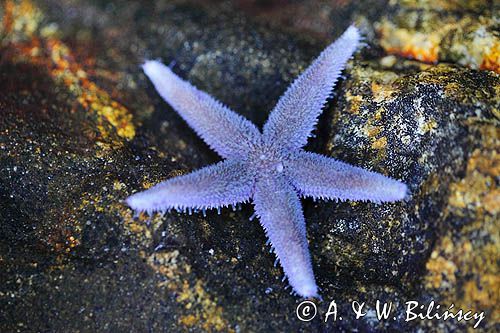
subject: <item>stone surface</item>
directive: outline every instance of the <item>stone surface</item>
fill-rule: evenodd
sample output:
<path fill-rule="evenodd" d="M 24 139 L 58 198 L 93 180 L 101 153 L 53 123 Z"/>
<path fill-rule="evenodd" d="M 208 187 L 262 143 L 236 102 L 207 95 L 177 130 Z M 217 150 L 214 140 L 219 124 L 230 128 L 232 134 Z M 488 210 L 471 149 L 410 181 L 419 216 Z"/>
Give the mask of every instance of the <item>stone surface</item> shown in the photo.
<path fill-rule="evenodd" d="M 339 277 L 348 276 L 362 288 L 366 283 L 373 282 L 397 286 L 405 291 L 407 297 L 413 294 L 423 302 L 428 296 L 438 300 L 452 292 L 453 296 L 446 298 L 449 303 L 457 302 L 464 308 L 473 308 L 488 311 L 493 318 L 498 319 L 496 304 L 498 284 L 498 216 L 498 148 L 500 141 L 495 111 L 498 107 L 498 75 L 488 71 L 473 71 L 461 67 L 446 65 L 428 66 L 409 61 L 390 61 L 384 57 L 371 60 L 360 60 L 344 84 L 345 94 L 337 100 L 331 120 L 330 135 L 326 149 L 334 157 L 402 179 L 409 185 L 412 194 L 408 202 L 389 205 L 350 203 L 329 204 L 333 210 L 322 209 L 317 211 L 318 237 L 325 242 L 317 246 L 322 258 L 336 257 L 341 264 L 336 270 Z M 452 236 L 458 247 L 475 244 L 478 254 L 469 248 L 468 257 L 460 257 L 461 270 L 457 268 L 447 275 L 457 283 L 451 291 L 446 289 L 438 276 L 445 270 L 443 260 L 436 257 L 444 250 L 450 261 L 457 259 L 453 249 L 442 249 L 443 245 L 434 246 L 437 241 L 449 243 Z M 327 238 L 324 234 L 324 230 L 336 221 L 336 226 Z M 479 259 L 481 251 L 490 251 L 488 259 Z M 471 244 L 471 232 L 479 232 Z M 428 282 L 423 287 L 420 283 L 423 275 Z M 463 290 L 462 283 L 470 284 L 469 290 Z M 436 285 L 443 294 L 436 292 Z"/>
<path fill-rule="evenodd" d="M 381 22 L 383 2 L 374 4 L 370 13 L 361 4 L 344 3 L 341 10 L 363 23 L 370 44 L 349 63 L 345 79 L 336 88 L 337 98 L 327 106 L 308 148 L 406 181 L 412 190 L 407 202 L 379 205 L 360 202 L 304 202 L 313 265 L 324 301 L 316 300 L 321 315 L 306 324 L 296 318 L 295 309 L 301 300 L 289 294 L 259 224 L 247 221 L 253 209 L 249 204 L 236 211 L 209 212 L 206 218 L 200 215 L 168 214 L 164 216 L 136 217 L 121 201 L 132 193 L 219 159 L 157 95 L 138 67 L 144 58 L 159 58 L 173 65 L 175 71 L 260 125 L 284 89 L 321 49 L 347 26 L 348 21 L 324 19 L 333 28 L 323 33 L 309 34 L 307 24 L 292 33 L 275 28 L 283 24 L 273 6 L 263 9 L 249 2 L 242 7 L 248 16 L 235 11 L 227 2 L 194 5 L 185 1 L 157 1 L 154 5 L 131 1 L 22 1 L 2 2 L 0 33 L 0 199 L 0 331 L 233 331 L 428 330 L 451 331 L 473 326 L 452 321 L 405 321 L 403 309 L 406 300 L 435 301 L 487 313 L 479 329 L 486 331 L 498 330 L 499 250 L 499 106 L 500 78 L 494 71 L 469 69 L 457 58 L 445 58 L 455 63 L 431 65 L 387 55 L 370 22 Z M 377 299 L 396 304 L 395 320 L 376 321 L 373 310 Z M 344 320 L 323 322 L 329 300 L 336 299 Z M 365 301 L 371 312 L 357 320 L 350 309 L 351 300 Z M 465 8 L 457 1 L 455 10 L 474 18 L 490 10 Z M 248 14 L 276 18 L 274 27 L 254 21 Z M 335 7 L 322 2 L 324 12 L 336 13 Z M 298 16 L 312 21 L 311 14 L 299 10 Z"/>
<path fill-rule="evenodd" d="M 386 52 L 430 63 L 446 61 L 474 68 L 486 69 L 500 72 L 500 63 L 499 20 L 500 6 L 497 1 L 488 0 L 466 1 L 431 1 L 427 0 L 377 1 L 342 1 L 320 0 L 294 1 L 274 1 L 266 2 L 247 0 L 237 0 L 236 2 L 240 8 L 265 21 L 270 21 L 279 26 L 283 25 L 319 38 L 329 40 L 338 33 L 340 27 L 354 21 L 365 28 L 365 34 L 372 44 L 382 47 Z"/>
<path fill-rule="evenodd" d="M 500 23 L 498 16 L 500 9 L 499 3 L 492 1 L 434 1 L 420 0 L 418 1 L 404 1 L 394 3 L 384 16 L 374 25 L 380 39 L 380 44 L 387 52 L 401 55 L 428 62 L 447 61 L 474 68 L 487 69 L 500 73 L 500 35 L 499 31 Z"/>

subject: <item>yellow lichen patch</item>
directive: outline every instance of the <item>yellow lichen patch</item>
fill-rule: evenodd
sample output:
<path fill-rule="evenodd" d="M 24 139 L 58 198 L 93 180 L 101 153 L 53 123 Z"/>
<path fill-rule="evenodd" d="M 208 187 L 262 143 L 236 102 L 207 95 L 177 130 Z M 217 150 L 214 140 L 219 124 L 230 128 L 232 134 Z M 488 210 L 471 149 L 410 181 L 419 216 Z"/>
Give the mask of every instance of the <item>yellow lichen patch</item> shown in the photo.
<path fill-rule="evenodd" d="M 60 41 L 52 38 L 47 40 L 48 47 L 53 65 L 52 74 L 63 82 L 67 86 L 69 90 L 75 94 L 78 101 L 83 107 L 94 112 L 98 115 L 98 127 L 102 136 L 105 138 L 109 136 L 108 123 L 116 130 L 116 134 L 121 137 L 127 139 L 133 138 L 135 134 L 135 128 L 132 122 L 132 116 L 126 108 L 117 102 L 112 100 L 109 94 L 87 79 L 87 75 L 80 65 L 74 59 L 69 48 Z"/>
<path fill-rule="evenodd" d="M 372 143 L 372 148 L 375 149 L 385 149 L 387 144 L 387 138 L 385 137 L 381 137 L 377 139 Z"/>
<path fill-rule="evenodd" d="M 170 170 L 168 177 L 169 175 L 169 178 L 177 177 L 188 173 L 188 171 L 186 170 L 179 169 L 175 169 L 171 171 Z"/>
<path fill-rule="evenodd" d="M 382 119 L 382 116 L 385 111 L 383 108 L 379 108 L 375 113 L 373 113 L 371 118 L 369 118 L 365 125 L 362 129 L 365 136 L 370 139 L 372 149 L 379 150 L 380 154 L 379 158 L 382 158 L 386 148 L 387 144 L 387 138 L 384 136 L 379 136 L 383 130 L 383 126 L 373 125 Z"/>
<path fill-rule="evenodd" d="M 189 327 L 193 327 L 199 320 L 196 316 L 192 315 L 184 315 L 186 316 L 182 316 L 179 318 L 179 322 L 183 325 Z"/>
<path fill-rule="evenodd" d="M 82 231 L 82 227 L 75 213 L 75 209 L 71 206 L 68 206 L 61 209 L 57 209 L 57 213 L 49 213 L 49 216 L 57 216 L 57 220 L 56 223 L 49 223 L 40 227 L 46 234 L 44 240 L 54 253 L 55 257 L 55 265 L 50 268 L 53 270 L 62 269 L 68 261 L 68 257 L 74 254 L 74 250 L 81 244 Z M 49 184 L 49 193 L 52 193 L 54 190 Z"/>
<path fill-rule="evenodd" d="M 500 292 L 500 276 L 497 274 L 486 274 L 479 277 L 479 281 L 474 281 L 470 280 L 465 284 L 464 289 L 466 295 L 469 296 L 471 301 L 478 304 L 482 306 L 486 306 L 490 307 L 498 304 L 492 303 L 500 301 L 500 297 L 498 295 Z M 500 316 L 498 310 L 493 312 L 494 319 L 497 320 Z"/>
<path fill-rule="evenodd" d="M 113 189 L 117 191 L 119 191 L 126 187 L 127 186 L 123 183 L 117 180 L 116 179 L 113 183 Z"/>
<path fill-rule="evenodd" d="M 392 83 L 392 82 L 389 84 L 385 84 L 381 82 L 372 81 L 371 88 L 374 102 L 379 103 L 386 100 L 389 100 L 393 95 L 396 91 L 397 90 L 393 88 Z"/>
<path fill-rule="evenodd" d="M 369 137 L 374 137 L 381 133 L 382 131 L 382 127 L 378 126 L 375 126 L 369 125 L 368 124 L 364 126 L 363 130 L 366 136 Z"/>
<path fill-rule="evenodd" d="M 382 117 L 383 115 L 386 111 L 384 107 L 379 107 L 381 108 L 378 108 L 374 115 L 373 119 L 377 121 L 382 120 Z"/>
<path fill-rule="evenodd" d="M 150 188 L 156 184 L 157 183 L 159 182 L 153 182 L 148 179 L 145 179 L 142 184 L 143 189 L 145 190 Z"/>
<path fill-rule="evenodd" d="M 195 326 L 200 326 L 205 331 L 218 331 L 227 330 L 228 326 L 223 317 L 223 309 L 206 293 L 202 280 L 197 280 L 193 286 L 190 285 L 186 279 L 182 285 L 182 290 L 176 300 L 184 304 L 186 310 L 194 310 L 195 312 L 179 318 L 179 322 L 189 327 Z M 230 328 L 229 331 L 233 331 Z"/>
<path fill-rule="evenodd" d="M 345 95 L 346 100 L 350 103 L 350 106 L 347 111 L 353 114 L 357 114 L 359 113 L 359 109 L 362 104 L 363 100 L 363 96 L 359 95 L 352 95 L 350 91 L 347 91 Z"/>
<path fill-rule="evenodd" d="M 431 257 L 428 261 L 426 265 L 428 272 L 426 279 L 428 285 L 433 288 L 438 288 L 442 287 L 449 288 L 456 283 L 455 272 L 458 270 L 454 262 L 446 259 L 442 256 L 440 256 L 438 251 L 434 250 L 431 255 Z M 445 237 L 442 241 L 444 247 L 448 247 L 445 244 L 451 245 L 451 249 L 453 249 L 451 241 L 449 238 Z"/>
<path fill-rule="evenodd" d="M 437 246 L 426 265 L 428 273 L 425 279 L 427 289 L 440 289 L 440 294 L 445 296 L 447 302 L 454 303 L 463 309 L 471 309 L 490 312 L 493 320 L 500 320 L 500 312 L 496 306 L 500 300 L 500 276 L 498 270 L 497 263 L 500 258 L 500 249 L 498 236 L 493 236 L 495 244 L 491 243 L 486 245 L 479 246 L 472 243 L 468 240 L 462 239 L 451 241 L 449 237 L 445 237 Z M 489 232 L 498 231 L 498 226 Z M 445 243 L 451 244 L 447 250 Z M 457 284 L 459 280 L 464 282 Z"/>
<path fill-rule="evenodd" d="M 156 252 L 149 254 L 145 251 L 140 251 L 140 256 L 144 258 L 148 265 L 164 279 L 158 283 L 158 287 L 165 287 L 173 294 L 178 295 L 176 299 L 183 307 L 185 315 L 179 317 L 179 324 L 186 326 L 187 328 L 196 327 L 204 331 L 232 331 L 229 326 L 223 315 L 223 308 L 218 305 L 216 300 L 206 291 L 203 281 L 197 278 L 195 283 L 190 283 L 192 276 L 191 266 L 186 262 L 186 258 L 182 256 L 179 250 L 175 250 Z M 135 220 L 132 216 L 130 210 L 117 206 L 110 209 L 116 209 L 124 219 L 124 226 L 138 246 L 145 248 L 149 248 L 153 246 L 153 241 L 152 232 L 156 231 L 164 222 L 158 213 L 152 217 L 147 217 L 142 214 Z M 145 219 L 149 219 L 149 226 L 148 226 Z"/>
<path fill-rule="evenodd" d="M 372 93 L 372 100 L 380 105 L 375 111 L 368 114 L 368 118 L 361 130 L 361 133 L 371 141 L 371 148 L 378 151 L 378 158 L 382 159 L 385 155 L 387 145 L 388 141 L 387 137 L 381 135 L 383 131 L 382 121 L 386 112 L 386 110 L 383 105 L 390 100 L 395 95 L 395 91 L 393 84 L 397 77 L 392 73 L 385 71 L 369 70 L 370 74 L 368 75 L 356 72 L 354 75 L 359 76 L 357 79 L 365 84 L 371 85 Z M 358 98 L 357 95 L 350 95 L 347 99 L 360 104 L 364 103 L 363 98 Z M 355 114 L 359 112 L 361 105 L 358 105 Z M 371 111 L 371 109 L 364 109 L 364 112 Z"/>
<path fill-rule="evenodd" d="M 69 230 L 62 230 L 63 235 L 59 235 L 56 237 L 52 237 L 48 239 L 49 242 L 52 246 L 52 248 L 56 254 L 56 265 L 50 268 L 53 269 L 58 269 L 62 268 L 67 261 L 67 257 L 76 247 L 80 245 L 80 241 L 77 237 L 81 236 L 79 231 L 77 231 L 77 234 L 71 234 Z"/>
<path fill-rule="evenodd" d="M 83 108 L 97 115 L 97 127 L 103 139 L 108 138 L 112 129 L 120 138 L 131 139 L 135 136 L 135 128 L 132 122 L 132 115 L 125 107 L 112 99 L 109 94 L 90 81 L 87 74 L 83 68 L 75 59 L 70 49 L 55 36 L 56 32 L 53 27 L 41 26 L 43 19 L 43 13 L 30 1 L 26 0 L 18 2 L 10 0 L 5 2 L 2 23 L 1 32 L 6 35 L 2 40 L 3 44 L 17 50 L 12 56 L 14 61 L 26 61 L 47 67 L 49 71 L 56 80 L 64 84 Z"/>
<path fill-rule="evenodd" d="M 379 103 L 379 102 L 391 100 L 395 93 L 398 89 L 394 86 L 394 82 L 399 78 L 399 75 L 391 71 L 375 69 L 369 65 L 364 67 L 363 65 L 352 69 L 353 82 L 357 82 L 357 87 L 366 86 L 370 86 L 372 91 L 372 97 L 375 102 Z M 348 91 L 352 90 L 347 87 L 346 92 L 347 100 L 356 103 L 364 103 L 365 101 L 364 93 L 353 94 Z"/>
<path fill-rule="evenodd" d="M 158 252 L 153 254 L 147 258 L 148 264 L 156 270 L 160 274 L 167 278 L 167 281 L 179 281 L 180 275 L 180 270 L 178 256 L 179 258 L 179 250 L 174 250 L 170 251 Z M 184 271 L 190 272 L 190 266 L 186 265 L 182 267 Z"/>
<path fill-rule="evenodd" d="M 166 280 L 160 283 L 160 286 L 165 286 L 171 291 L 178 295 L 176 301 L 183 305 L 186 314 L 179 318 L 179 323 L 187 327 L 197 327 L 207 331 L 217 331 L 228 330 L 228 324 L 223 315 L 223 309 L 217 303 L 210 294 L 206 292 L 203 281 L 198 279 L 191 285 L 189 281 L 188 276 L 191 271 L 191 266 L 185 263 L 185 259 L 181 258 L 178 250 L 156 253 L 146 258 L 147 262 L 155 271 L 163 276 Z"/>
<path fill-rule="evenodd" d="M 122 214 L 125 228 L 134 237 L 137 242 L 146 246 L 151 246 L 152 238 L 152 232 L 156 231 L 163 223 L 162 218 L 160 214 L 155 214 L 152 216 L 148 216 L 144 213 L 140 213 L 135 219 L 128 209 L 127 212 Z"/>
<path fill-rule="evenodd" d="M 473 151 L 468 160 L 465 177 L 450 185 L 450 194 L 447 206 L 445 210 L 445 220 L 473 219 L 459 229 L 453 228 L 447 228 L 440 240 L 436 245 L 427 264 L 428 273 L 425 279 L 427 289 L 436 291 L 446 302 L 453 303 L 461 309 L 472 309 L 476 311 L 486 311 L 492 322 L 500 320 L 500 310 L 498 306 L 500 302 L 500 273 L 498 265 L 500 258 L 500 219 L 498 215 L 500 202 L 500 191 L 497 187 L 495 179 L 500 173 L 500 157 L 498 153 L 500 142 L 499 129 L 492 125 L 482 125 L 479 129 L 481 147 Z"/>
<path fill-rule="evenodd" d="M 491 191 L 484 196 L 483 201 L 484 207 L 490 214 L 495 215 L 500 213 L 500 189 L 496 189 Z"/>
<path fill-rule="evenodd" d="M 437 129 L 437 122 L 433 119 L 432 119 L 428 121 L 423 123 L 420 129 L 423 134 L 430 132 L 432 132 L 436 127 Z"/>
<path fill-rule="evenodd" d="M 477 171 L 489 176 L 494 177 L 500 177 L 500 153 L 498 149 L 497 149 L 500 143 L 500 128 L 496 126 L 484 126 L 481 130 L 481 135 L 484 141 L 484 146 L 490 147 L 487 158 L 481 158 L 481 152 L 477 150 L 473 153 L 468 163 L 467 170 L 468 172 L 472 172 L 477 169 Z"/>
<path fill-rule="evenodd" d="M 101 195 L 85 192 L 80 194 L 81 198 L 82 198 L 81 201 L 80 206 L 76 209 L 81 210 L 83 210 L 91 206 L 95 211 L 100 212 L 104 212 L 106 208 L 99 204 L 101 203 L 103 199 Z"/>
<path fill-rule="evenodd" d="M 478 176 L 473 179 L 469 180 L 469 182 L 462 182 L 453 184 L 451 188 L 451 194 L 449 198 L 449 204 L 458 208 L 475 208 L 469 206 L 476 206 L 480 204 L 482 196 L 483 196 L 487 189 L 487 179 L 479 174 Z"/>
<path fill-rule="evenodd" d="M 500 200 L 498 195 L 499 191 L 495 185 L 495 178 L 500 175 L 500 155 L 498 152 L 498 148 L 500 141 L 500 130 L 494 126 L 487 126 L 482 129 L 482 132 L 486 145 L 490 145 L 492 148 L 486 151 L 478 149 L 474 150 L 469 159 L 467 167 L 467 177 L 458 182 L 451 185 L 450 190 L 449 205 L 458 208 L 467 208 L 476 210 L 480 214 L 485 208 L 488 213 L 494 214 L 499 211 L 499 204 Z"/>

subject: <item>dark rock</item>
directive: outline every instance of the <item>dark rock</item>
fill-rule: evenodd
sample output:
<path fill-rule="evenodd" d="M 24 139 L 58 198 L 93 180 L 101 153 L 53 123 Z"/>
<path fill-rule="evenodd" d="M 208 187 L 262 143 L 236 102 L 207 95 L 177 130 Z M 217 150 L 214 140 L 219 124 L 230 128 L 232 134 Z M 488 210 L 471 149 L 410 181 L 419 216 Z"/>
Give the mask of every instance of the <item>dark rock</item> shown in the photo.
<path fill-rule="evenodd" d="M 241 210 L 203 215 L 173 214 L 137 218 L 121 201 L 133 192 L 218 160 L 192 130 L 159 98 L 138 68 L 143 59 L 158 57 L 173 64 L 173 70 L 261 125 L 284 88 L 326 44 L 261 25 L 234 11 L 224 2 L 203 6 L 183 1 L 158 1 L 154 4 L 131 1 L 75 1 L 5 2 L 0 37 L 0 110 L 0 217 L 0 331 L 177 331 L 189 329 L 195 331 L 358 331 L 426 329 L 432 322 L 404 322 L 403 304 L 410 299 L 457 302 L 465 308 L 495 309 L 495 297 L 481 294 L 480 285 L 496 286 L 494 261 L 480 262 L 480 256 L 495 255 L 494 223 L 497 206 L 498 169 L 491 161 L 499 140 L 491 138 L 498 123 L 498 74 L 445 65 L 429 66 L 385 56 L 376 47 L 362 51 L 346 70 L 347 79 L 336 88 L 338 97 L 322 116 L 316 138 L 309 148 L 406 181 L 413 192 L 407 202 L 391 204 L 305 202 L 311 253 L 324 302 L 317 302 L 320 316 L 307 324 L 296 319 L 295 309 L 300 300 L 284 291 L 281 268 L 275 268 L 259 223 L 247 221 L 253 208 L 246 204 Z M 397 304 L 396 320 L 378 321 L 372 316 L 376 299 Z M 329 301 L 335 299 L 345 320 L 323 323 Z M 357 320 L 349 307 L 352 300 L 366 302 L 371 314 Z M 448 250 L 451 239 L 465 256 L 465 262 Z M 492 330 L 496 322 L 491 315 L 481 327 Z M 446 322 L 449 331 L 458 327 L 456 322 Z M 345 26 L 337 25 L 335 31 L 339 34 Z M 441 269 L 447 273 L 439 280 Z"/>
<path fill-rule="evenodd" d="M 341 1 L 323 0 L 269 1 L 235 0 L 238 7 L 250 13 L 263 21 L 272 22 L 278 26 L 283 26 L 327 41 L 339 34 L 343 26 L 355 22 L 364 29 L 365 36 L 370 43 L 382 48 L 387 52 L 404 57 L 432 63 L 441 62 L 452 62 L 460 65 L 477 69 L 486 69 L 500 73 L 500 52 L 498 15 L 500 8 L 498 1 L 488 0 L 466 1 L 429 1 L 425 0 L 409 1 Z"/>
<path fill-rule="evenodd" d="M 330 288 L 350 286 L 354 289 L 365 287 L 367 283 L 390 285 L 399 289 L 405 297 L 425 298 L 420 281 L 425 274 L 428 257 L 437 239 L 448 230 L 459 230 L 477 222 L 478 216 L 476 211 L 459 219 L 448 214 L 454 183 L 465 177 L 467 164 L 475 153 L 488 155 L 489 149 L 498 144 L 498 132 L 488 148 L 484 148 L 485 131 L 498 121 L 493 114 L 499 103 L 497 94 L 500 78 L 495 73 L 487 71 L 474 71 L 454 66 L 444 65 L 415 67 L 415 63 L 400 60 L 390 68 L 383 66 L 387 59 L 358 60 L 341 88 L 345 93 L 336 100 L 331 121 L 331 135 L 326 147 L 331 156 L 406 181 L 412 194 L 406 202 L 380 205 L 368 203 L 326 203 L 311 205 L 307 211 L 311 213 L 310 223 L 316 226 L 309 228 L 321 267 L 319 272 L 330 278 L 335 275 L 337 280 Z M 490 205 L 490 211 L 483 216 L 486 228 L 491 228 L 489 220 L 497 215 L 492 206 L 499 205 L 496 198 Z M 494 179 L 484 190 L 492 198 L 497 195 Z M 488 238 L 478 237 L 476 241 L 489 243 Z M 481 310 L 491 309 L 491 304 L 486 304 Z"/>

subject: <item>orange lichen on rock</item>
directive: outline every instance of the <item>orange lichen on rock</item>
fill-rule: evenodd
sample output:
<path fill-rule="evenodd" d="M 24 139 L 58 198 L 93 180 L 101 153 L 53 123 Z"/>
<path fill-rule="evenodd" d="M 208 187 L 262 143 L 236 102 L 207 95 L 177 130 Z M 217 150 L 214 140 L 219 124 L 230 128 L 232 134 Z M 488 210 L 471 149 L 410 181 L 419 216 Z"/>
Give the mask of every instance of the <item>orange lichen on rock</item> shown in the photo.
<path fill-rule="evenodd" d="M 218 305 L 217 300 L 212 297 L 205 289 L 205 284 L 202 280 L 197 279 L 193 282 L 191 266 L 177 248 L 172 250 L 158 251 L 149 254 L 145 251 L 141 251 L 140 255 L 152 269 L 160 275 L 162 280 L 158 283 L 158 287 L 165 287 L 172 295 L 177 295 L 176 300 L 185 310 L 185 314 L 178 319 L 178 323 L 188 328 L 197 328 L 203 331 L 233 331 L 224 317 L 224 312 L 222 307 Z M 123 205 L 114 205 L 110 208 L 116 210 L 124 217 L 124 226 L 134 241 L 142 244 L 141 248 L 151 248 L 153 244 L 152 232 L 158 229 L 163 223 L 159 213 L 152 217 L 139 216 L 138 221 L 133 218 L 127 208 L 125 213 Z M 150 219 L 150 227 L 145 223 L 145 219 Z"/>
<path fill-rule="evenodd" d="M 13 1 L 6 1 L 4 5 L 3 12 L 4 10 L 4 14 L 2 18 L 2 24 L 3 30 L 5 34 L 9 34 L 12 31 L 13 27 L 14 8 L 15 8 Z"/>
<path fill-rule="evenodd" d="M 437 62 L 440 48 L 439 45 L 442 38 L 442 31 L 430 34 L 411 31 L 408 29 L 396 27 L 391 23 L 387 21 L 383 21 L 378 28 L 378 32 L 380 35 L 380 44 L 388 53 L 395 54 L 408 58 L 426 62 Z"/>
<path fill-rule="evenodd" d="M 497 21 L 487 13 L 483 16 L 464 15 L 459 17 L 449 14 L 444 14 L 435 8 L 435 4 L 421 2 L 415 7 L 407 3 L 397 9 L 397 13 L 389 17 L 385 17 L 375 24 L 376 30 L 379 36 L 379 43 L 388 53 L 429 63 L 435 63 L 440 61 L 451 62 L 464 66 L 479 69 L 490 70 L 500 73 L 500 49 L 498 37 L 495 33 Z"/>
<path fill-rule="evenodd" d="M 89 80 L 87 74 L 83 68 L 75 59 L 71 51 L 67 46 L 41 25 L 43 18 L 41 11 L 28 0 L 18 2 L 12 1 L 6 1 L 4 7 L 4 15 L 2 22 L 1 32 L 6 35 L 2 45 L 16 51 L 8 55 L 17 61 L 25 61 L 45 66 L 54 78 L 63 83 L 75 97 L 81 106 L 97 115 L 98 129 L 104 139 L 108 137 L 112 128 L 118 136 L 125 139 L 132 139 L 135 135 L 135 127 L 132 121 L 132 115 L 124 106 L 113 100 L 108 93 Z"/>
<path fill-rule="evenodd" d="M 77 99 L 84 108 L 92 110 L 99 115 L 98 122 L 98 127 L 102 135 L 107 133 L 107 123 L 111 124 L 115 129 L 118 136 L 127 139 L 133 138 L 135 134 L 135 128 L 132 123 L 132 116 L 125 107 L 112 100 L 108 93 L 101 89 L 94 83 L 88 80 L 86 72 L 83 69 L 74 59 L 69 48 L 60 41 L 56 39 L 48 39 L 47 43 L 54 66 L 52 70 L 53 75 L 61 79 L 69 89 L 77 95 Z"/>
<path fill-rule="evenodd" d="M 2 26 L 0 31 L 4 36 L 3 37 L 16 42 L 30 38 L 36 32 L 43 17 L 41 13 L 31 1 L 27 0 L 17 1 L 8 0 L 4 2 L 3 9 L 3 16 L 1 19 Z"/>
<path fill-rule="evenodd" d="M 497 39 L 494 43 L 490 50 L 485 54 L 482 62 L 479 69 L 483 69 L 495 71 L 495 72 L 500 73 L 500 43 Z"/>

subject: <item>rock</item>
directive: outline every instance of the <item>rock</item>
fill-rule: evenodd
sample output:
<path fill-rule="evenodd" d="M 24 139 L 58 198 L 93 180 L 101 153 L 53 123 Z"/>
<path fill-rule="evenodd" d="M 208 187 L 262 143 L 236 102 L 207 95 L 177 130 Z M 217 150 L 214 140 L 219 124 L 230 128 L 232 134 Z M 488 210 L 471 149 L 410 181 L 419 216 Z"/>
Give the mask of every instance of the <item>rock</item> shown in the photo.
<path fill-rule="evenodd" d="M 500 46 L 498 29 L 499 25 L 497 13 L 499 9 L 497 4 L 492 1 L 459 1 L 455 2 L 441 1 L 431 2 L 423 0 L 414 2 L 404 2 L 391 6 L 377 23 L 375 27 L 380 39 L 380 44 L 387 52 L 397 54 L 427 62 L 451 62 L 477 69 L 493 70 L 500 74 Z"/>
<path fill-rule="evenodd" d="M 315 205 L 306 211 L 313 213 L 312 239 L 316 239 L 317 259 L 321 264 L 320 274 L 339 279 L 330 288 L 352 284 L 354 288 L 362 289 L 369 283 L 382 284 L 399 288 L 403 299 L 413 297 L 423 302 L 429 295 L 420 282 L 423 276 L 429 281 L 426 286 L 432 285 L 442 287 L 437 276 L 443 268 L 436 263 L 438 247 L 427 262 L 435 243 L 439 240 L 449 243 L 450 230 L 459 243 L 470 243 L 468 228 L 488 231 L 474 238 L 479 251 L 486 251 L 499 242 L 490 238 L 494 219 L 498 218 L 498 179 L 495 148 L 499 147 L 498 122 L 495 111 L 499 104 L 498 98 L 499 76 L 491 71 L 474 71 L 460 67 L 447 65 L 428 66 L 409 61 L 377 58 L 357 61 L 340 89 L 345 92 L 335 103 L 330 128 L 330 136 L 326 148 L 332 157 L 404 180 L 410 187 L 411 196 L 406 202 L 380 205 L 356 202 Z M 475 278 L 495 291 L 494 264 L 485 265 L 479 270 L 473 270 L 477 254 L 470 248 L 469 259 L 461 258 L 464 269 L 473 277 L 466 277 L 457 269 L 450 275 L 457 274 L 456 283 L 460 278 L 480 289 L 480 284 L 474 285 Z M 478 295 L 461 295 L 462 286 L 456 285 L 452 297 L 445 297 L 449 304 L 456 302 L 464 308 L 490 312 L 494 310 L 495 296 L 484 296 L 483 302 L 469 302 Z M 473 198 L 467 215 L 456 208 L 464 209 L 471 194 Z M 442 295 L 432 288 L 433 299 L 443 299 Z M 465 188 L 464 183 L 481 184 Z M 455 256 L 447 248 L 448 256 Z M 477 211 L 484 204 L 486 209 Z M 490 320 L 497 319 L 494 313 Z"/>
<path fill-rule="evenodd" d="M 439 234 L 439 238 L 426 265 L 425 286 L 433 297 L 441 299 L 448 303 L 455 303 L 458 308 L 472 308 L 485 310 L 489 318 L 489 325 L 494 330 L 498 328 L 500 313 L 497 306 L 499 299 L 498 288 L 500 284 L 498 269 L 499 254 L 498 247 L 500 242 L 498 228 L 500 201 L 499 185 L 500 165 L 498 150 L 500 134 L 497 123 L 477 123 L 474 119 L 472 123 L 476 135 L 468 156 L 466 167 L 461 177 L 449 185 L 450 193 L 443 217 L 443 227 Z"/>
<path fill-rule="evenodd" d="M 121 201 L 132 193 L 165 179 L 215 161 L 216 157 L 206 146 L 156 94 L 142 74 L 139 66 L 145 57 L 162 56 L 165 62 L 176 60 L 175 70 L 230 105 L 246 113 L 254 120 L 261 121 L 284 88 L 320 48 L 308 42 L 256 26 L 220 6 L 209 10 L 189 3 L 159 4 L 154 8 L 128 2 L 90 5 L 85 2 L 60 3 L 56 2 L 7 1 L 3 6 L 2 25 L 1 104 L 3 115 L 0 120 L 2 197 L 1 258 L 4 268 L 1 273 L 1 330 L 67 330 L 69 320 L 75 329 L 102 330 L 164 330 L 186 328 L 197 330 L 277 329 L 290 314 L 273 309 L 276 321 L 261 320 L 258 309 L 274 298 L 281 309 L 290 309 L 293 316 L 296 299 L 283 291 L 281 270 L 272 266 L 274 259 L 269 253 L 261 227 L 255 222 L 248 222 L 252 207 L 246 207 L 241 211 L 210 212 L 207 217 L 171 214 L 163 218 L 156 215 L 150 222 L 146 216 L 135 217 Z M 128 24 L 135 17 L 138 25 Z"/>
<path fill-rule="evenodd" d="M 158 1 L 153 5 L 133 1 L 91 2 L 77 1 L 24 2 L 6 1 L 2 7 L 0 81 L 0 173 L 1 187 L 0 264 L 0 331 L 63 331 L 68 329 L 90 331 L 255 331 L 404 330 L 427 329 L 437 321 L 405 321 L 404 302 L 413 299 L 428 303 L 431 298 L 488 313 L 480 328 L 493 331 L 498 320 L 496 295 L 482 289 L 498 287 L 498 238 L 494 237 L 498 212 L 498 106 L 499 76 L 491 71 L 479 71 L 447 64 L 433 66 L 388 56 L 376 47 L 361 51 L 346 71 L 346 80 L 336 87 L 337 99 L 328 105 L 309 148 L 406 181 L 412 192 L 407 202 L 391 204 L 313 202 L 305 199 L 305 210 L 314 268 L 324 301 L 316 301 L 320 316 L 311 322 L 299 322 L 294 311 L 300 300 L 286 291 L 281 268 L 272 266 L 274 261 L 259 223 L 247 221 L 253 209 L 249 204 L 236 211 L 210 212 L 206 215 L 173 214 L 136 217 L 121 201 L 130 194 L 219 159 L 157 95 L 139 69 L 144 58 L 159 58 L 173 65 L 173 70 L 261 125 L 282 91 L 323 47 L 326 40 L 308 38 L 257 23 L 235 11 L 226 2 L 204 6 L 184 1 Z M 395 320 L 379 321 L 373 316 L 376 299 L 396 304 Z M 337 301 L 344 320 L 324 322 L 329 300 Z M 350 301 L 366 302 L 369 315 L 355 320 Z M 449 331 L 466 326 L 448 320 L 441 329 Z M 345 26 L 336 23 L 334 31 L 338 35 Z M 358 11 L 345 7 L 354 17 Z"/>
<path fill-rule="evenodd" d="M 365 29 L 365 35 L 372 44 L 383 48 L 386 52 L 404 57 L 431 63 L 450 62 L 477 69 L 485 69 L 500 72 L 500 53 L 498 12 L 500 8 L 497 2 L 489 0 L 465 1 L 429 1 L 425 0 L 411 1 L 342 1 L 316 0 L 281 2 L 267 2 L 240 0 L 236 2 L 239 7 L 264 21 L 274 22 L 278 26 L 282 25 L 327 41 L 337 35 L 342 27 L 354 21 Z"/>

